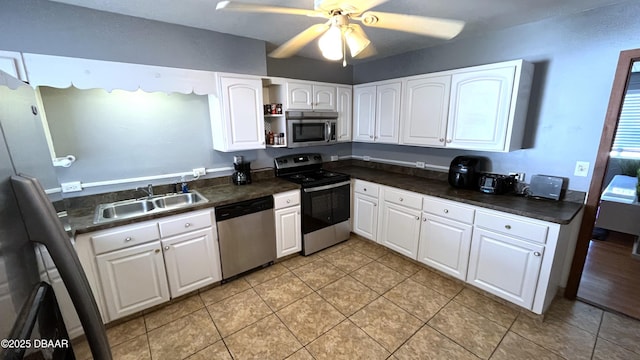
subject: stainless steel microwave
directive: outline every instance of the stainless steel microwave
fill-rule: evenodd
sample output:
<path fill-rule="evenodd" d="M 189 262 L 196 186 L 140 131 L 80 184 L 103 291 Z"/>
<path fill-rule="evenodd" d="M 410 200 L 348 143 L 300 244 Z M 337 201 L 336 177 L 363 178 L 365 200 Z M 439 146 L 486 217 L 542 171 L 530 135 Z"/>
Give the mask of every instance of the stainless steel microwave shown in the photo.
<path fill-rule="evenodd" d="M 337 136 L 336 134 L 338 113 L 329 111 L 288 111 L 285 113 L 286 125 L 287 147 L 292 148 L 308 146 L 328 145 L 337 143 Z"/>

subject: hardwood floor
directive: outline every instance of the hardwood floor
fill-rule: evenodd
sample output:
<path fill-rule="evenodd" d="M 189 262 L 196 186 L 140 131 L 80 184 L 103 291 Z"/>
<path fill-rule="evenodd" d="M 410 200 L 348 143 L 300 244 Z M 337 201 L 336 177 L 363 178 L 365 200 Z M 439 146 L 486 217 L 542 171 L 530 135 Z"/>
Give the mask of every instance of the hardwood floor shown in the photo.
<path fill-rule="evenodd" d="M 586 302 L 636 318 L 640 320 L 640 270 L 640 256 L 631 255 L 635 237 L 623 233 L 610 232 L 605 240 L 592 240 L 590 245 L 577 296 Z"/>

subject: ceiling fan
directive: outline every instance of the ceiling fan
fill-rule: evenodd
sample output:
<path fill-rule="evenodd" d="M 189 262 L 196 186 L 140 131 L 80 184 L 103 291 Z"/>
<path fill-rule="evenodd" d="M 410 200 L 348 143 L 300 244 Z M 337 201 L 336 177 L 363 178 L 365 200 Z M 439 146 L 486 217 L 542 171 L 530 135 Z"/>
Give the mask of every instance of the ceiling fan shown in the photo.
<path fill-rule="evenodd" d="M 361 26 L 351 21 L 359 21 L 366 26 L 408 32 L 426 36 L 448 39 L 455 37 L 461 32 L 464 26 L 464 22 L 456 20 L 372 11 L 367 11 L 389 0 L 314 0 L 314 10 L 263 5 L 236 1 L 219 1 L 215 9 L 244 12 L 257 12 L 309 16 L 329 19 L 323 23 L 312 25 L 270 53 L 269 56 L 275 58 L 284 58 L 292 56 L 310 42 L 321 36 L 318 43 L 323 56 L 330 60 L 342 60 L 345 67 L 347 47 L 352 58 L 361 58 L 375 54 L 375 50 Z"/>

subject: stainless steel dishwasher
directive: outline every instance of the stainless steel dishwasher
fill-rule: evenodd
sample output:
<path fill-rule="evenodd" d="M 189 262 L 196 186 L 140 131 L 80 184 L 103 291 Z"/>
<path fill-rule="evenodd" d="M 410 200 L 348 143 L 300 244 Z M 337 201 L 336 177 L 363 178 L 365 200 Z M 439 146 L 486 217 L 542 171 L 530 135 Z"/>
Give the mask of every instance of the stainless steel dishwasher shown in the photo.
<path fill-rule="evenodd" d="M 276 259 L 276 244 L 275 221 L 273 207 L 273 196 L 259 198 L 227 205 L 216 207 L 215 211 L 218 233 L 223 281 L 249 270 L 271 263 Z"/>

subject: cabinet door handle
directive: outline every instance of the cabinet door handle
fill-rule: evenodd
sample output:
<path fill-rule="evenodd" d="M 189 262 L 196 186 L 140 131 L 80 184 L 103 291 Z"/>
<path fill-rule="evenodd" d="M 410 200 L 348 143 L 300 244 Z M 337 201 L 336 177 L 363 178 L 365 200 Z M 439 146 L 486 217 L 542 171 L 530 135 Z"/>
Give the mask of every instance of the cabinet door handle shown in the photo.
<path fill-rule="evenodd" d="M 448 140 L 445 142 L 450 143 L 452 142 L 452 139 L 446 139 Z"/>
<path fill-rule="evenodd" d="M 367 190 L 368 189 L 364 188 L 363 191 L 366 192 Z"/>
<path fill-rule="evenodd" d="M 423 222 L 426 222 L 427 220 L 426 216 L 424 219 L 423 217 Z"/>
<path fill-rule="evenodd" d="M 415 218 L 416 220 L 420 220 L 420 217 L 419 216 L 415 216 Z"/>
<path fill-rule="evenodd" d="M 446 215 L 449 211 L 448 209 L 444 209 L 443 211 Z"/>
<path fill-rule="evenodd" d="M 287 199 L 286 202 L 288 204 L 292 201 L 289 199 Z"/>
<path fill-rule="evenodd" d="M 155 251 L 153 252 L 157 253 L 155 254 L 160 253 L 161 250 L 159 249 L 155 249 Z"/>
<path fill-rule="evenodd" d="M 164 249 L 165 251 L 170 250 L 170 246 L 165 246 Z"/>
<path fill-rule="evenodd" d="M 537 252 L 532 253 L 535 254 L 533 255 L 537 257 L 541 256 L 541 253 L 536 251 Z"/>
<path fill-rule="evenodd" d="M 375 204 L 372 206 L 377 207 L 377 204 Z"/>
<path fill-rule="evenodd" d="M 400 199 L 399 197 L 399 201 L 402 202 L 403 200 L 402 196 Z"/>
<path fill-rule="evenodd" d="M 184 227 L 187 228 L 188 228 L 192 225 L 189 223 L 185 223 Z"/>
<path fill-rule="evenodd" d="M 374 138 L 373 135 L 370 135 L 370 138 L 373 139 Z"/>
<path fill-rule="evenodd" d="M 133 240 L 132 237 L 127 237 L 123 240 L 125 240 L 125 242 L 129 242 L 129 241 Z"/>
<path fill-rule="evenodd" d="M 509 224 L 505 225 L 505 229 L 510 230 L 511 229 L 511 225 L 507 225 Z"/>
<path fill-rule="evenodd" d="M 440 142 L 444 142 L 444 138 L 440 138 L 439 141 Z"/>

